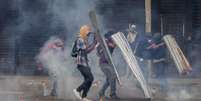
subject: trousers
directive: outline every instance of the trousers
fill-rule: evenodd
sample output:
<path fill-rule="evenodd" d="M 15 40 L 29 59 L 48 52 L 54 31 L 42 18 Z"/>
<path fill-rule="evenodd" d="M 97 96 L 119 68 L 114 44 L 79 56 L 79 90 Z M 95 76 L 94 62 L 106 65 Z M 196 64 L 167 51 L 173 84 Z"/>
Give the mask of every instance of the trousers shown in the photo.
<path fill-rule="evenodd" d="M 82 98 L 85 98 L 86 97 L 89 90 L 90 89 L 93 82 L 94 78 L 92 74 L 91 69 L 87 66 L 78 65 L 77 67 L 80 72 L 82 75 L 84 79 L 83 83 L 77 88 L 78 93 L 79 92 L 82 92 Z"/>
<path fill-rule="evenodd" d="M 116 95 L 116 80 L 117 78 L 114 70 L 112 66 L 108 64 L 104 63 L 102 63 L 101 65 L 100 63 L 101 71 L 105 74 L 106 78 L 105 83 L 103 85 L 99 93 L 101 97 L 102 96 L 104 95 L 107 88 L 110 87 L 110 89 L 111 87 L 110 92 L 111 97 L 112 95 Z"/>
<path fill-rule="evenodd" d="M 166 73 L 165 72 L 167 69 L 165 61 L 161 61 L 163 62 L 154 63 L 156 78 L 157 80 L 158 78 L 160 85 L 160 87 L 162 91 L 166 91 L 167 90 L 167 86 L 166 86 L 168 82 L 167 83 L 166 77 Z"/>

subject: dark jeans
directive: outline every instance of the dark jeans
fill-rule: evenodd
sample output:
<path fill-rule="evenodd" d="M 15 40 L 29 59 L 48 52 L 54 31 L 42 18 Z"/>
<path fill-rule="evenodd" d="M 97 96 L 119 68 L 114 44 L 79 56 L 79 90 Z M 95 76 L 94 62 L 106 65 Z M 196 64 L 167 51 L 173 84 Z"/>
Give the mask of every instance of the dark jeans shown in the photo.
<path fill-rule="evenodd" d="M 160 61 L 162 62 L 154 63 L 155 72 L 156 76 L 156 79 L 158 79 L 160 83 L 160 86 L 162 91 L 166 91 L 167 89 L 167 83 L 168 83 L 166 79 L 166 72 L 165 71 L 167 70 L 166 63 L 165 61 Z"/>
<path fill-rule="evenodd" d="M 108 64 L 100 64 L 101 69 L 104 74 L 105 74 L 106 78 L 106 80 L 99 93 L 101 95 L 99 96 L 104 96 L 104 94 L 107 88 L 110 86 L 111 89 L 110 94 L 111 96 L 116 95 L 116 75 L 114 70 L 112 66 Z"/>
<path fill-rule="evenodd" d="M 77 66 L 77 67 L 80 72 L 84 78 L 84 81 L 83 82 L 77 89 L 78 92 L 82 92 L 82 98 L 86 97 L 89 90 L 91 86 L 94 79 L 94 78 L 89 67 L 80 65 Z"/>
<path fill-rule="evenodd" d="M 165 67 L 166 64 L 163 60 L 162 62 L 154 63 L 155 72 L 156 76 L 156 78 L 165 78 L 166 65 Z"/>

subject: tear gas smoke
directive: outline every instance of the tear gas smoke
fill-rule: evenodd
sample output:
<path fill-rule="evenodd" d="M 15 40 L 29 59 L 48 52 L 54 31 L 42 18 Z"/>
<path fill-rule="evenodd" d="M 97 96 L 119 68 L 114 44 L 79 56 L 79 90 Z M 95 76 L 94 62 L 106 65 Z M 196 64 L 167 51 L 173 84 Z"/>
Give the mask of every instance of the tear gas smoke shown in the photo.
<path fill-rule="evenodd" d="M 168 95 L 168 99 L 172 101 L 182 101 L 191 99 L 193 96 L 193 95 L 189 93 L 186 89 L 178 89 L 176 92 L 172 91 L 167 93 Z"/>
<path fill-rule="evenodd" d="M 73 77 L 72 75 L 74 75 L 73 73 L 77 73 L 77 71 L 75 72 L 76 68 L 76 66 L 70 55 L 70 52 L 72 47 L 71 46 L 76 37 L 76 35 L 78 32 L 81 25 L 90 23 L 89 21 L 88 12 L 93 9 L 95 8 L 97 2 L 93 1 L 87 2 L 84 0 L 76 0 L 72 1 L 66 0 L 59 0 L 61 1 L 57 1 L 47 2 L 46 0 L 48 10 L 46 11 L 54 16 L 51 18 L 52 22 L 50 26 L 53 28 L 58 26 L 58 20 L 61 21 L 67 30 L 67 32 L 65 32 L 66 36 L 66 40 L 65 43 L 66 43 L 64 52 L 60 51 L 56 51 L 59 53 L 53 53 L 53 51 L 48 52 L 44 53 L 41 51 L 39 55 L 38 54 L 39 59 L 44 65 L 47 68 L 51 71 L 55 71 L 57 76 L 58 82 L 58 89 L 59 97 L 62 98 L 73 98 L 72 91 L 72 90 L 79 85 L 74 85 L 76 84 L 80 84 L 80 82 L 78 83 L 74 83 L 81 80 L 76 80 L 81 78 L 78 78 Z M 104 77 L 98 66 L 98 59 L 96 55 L 95 51 L 89 55 L 89 58 L 90 66 L 94 75 L 96 80 L 99 80 L 104 81 L 103 77 Z M 55 38 L 54 37 L 49 39 L 42 48 L 42 50 L 47 48 L 48 44 L 52 43 L 53 42 Z M 121 60 L 116 59 L 114 60 L 119 60 L 115 62 L 117 63 L 122 63 Z M 104 29 L 102 24 L 100 22 L 101 29 Z M 99 22 L 103 21 L 99 18 Z M 63 58 L 67 59 L 65 61 L 60 59 L 65 59 Z M 57 54 L 61 54 L 59 55 L 57 57 Z M 62 57 L 62 54 L 66 54 L 64 55 Z M 123 71 L 126 69 L 122 69 Z"/>
<path fill-rule="evenodd" d="M 55 42 L 59 42 L 61 41 L 59 38 L 55 37 L 51 37 L 44 45 L 41 49 L 41 51 L 37 57 L 38 60 L 42 63 L 44 67 L 48 69 L 49 74 L 51 81 L 52 81 L 56 80 L 58 85 L 57 91 L 60 98 L 73 98 L 72 95 L 72 91 L 75 86 L 74 83 L 75 85 L 74 79 L 73 81 L 72 74 L 75 66 L 73 65 L 73 61 L 70 59 L 69 58 L 68 53 L 70 53 L 68 49 L 63 49 L 59 47 L 51 48 L 51 45 L 54 45 Z M 69 97 L 66 97 L 67 96 Z"/>
<path fill-rule="evenodd" d="M 13 22 L 7 24 L 2 33 L 8 34 L 7 33 L 11 34 L 10 40 L 8 43 L 9 46 L 12 47 L 9 57 L 13 58 L 14 49 L 16 40 L 20 40 L 20 47 L 24 46 L 27 42 L 22 38 L 31 36 L 26 36 L 27 34 L 45 36 L 46 38 L 40 40 L 40 37 L 33 42 L 43 41 L 41 45 L 41 43 L 36 47 L 42 47 L 41 49 L 47 48 L 47 44 L 51 43 L 56 38 L 54 37 L 49 38 L 49 36 L 55 35 L 55 33 L 64 34 L 66 38 L 64 51 L 58 51 L 58 53 L 54 53 L 54 51 L 50 51 L 46 53 L 41 53 L 41 50 L 37 55 L 38 59 L 42 61 L 46 68 L 56 71 L 59 87 L 58 89 L 59 93 L 59 97 L 64 98 L 73 98 L 72 89 L 78 86 L 77 84 L 80 84 L 80 80 L 71 75 L 79 74 L 76 70 L 76 66 L 73 60 L 70 55 L 71 47 L 74 39 L 75 39 L 80 27 L 84 24 L 89 24 L 88 12 L 92 9 L 96 8 L 96 5 L 100 4 L 99 0 L 36 0 L 32 1 L 26 0 L 11 0 L 10 3 L 13 9 L 17 11 L 16 17 Z M 145 25 L 140 22 L 144 15 L 144 9 L 143 6 L 136 9 L 128 10 L 124 13 L 128 15 L 133 17 L 130 17 L 138 20 L 132 21 L 137 23 L 137 29 L 139 33 L 144 33 L 144 27 L 140 27 Z M 116 49 L 113 56 L 115 64 L 116 64 L 119 72 L 122 72 L 121 75 L 129 75 L 128 69 L 125 62 L 120 54 L 118 49 Z M 94 51 L 89 57 L 90 64 L 92 72 L 95 76 L 95 79 L 100 79 L 104 81 L 103 77 L 104 77 L 98 66 L 97 57 Z M 103 18 L 109 17 L 115 14 L 112 9 L 104 11 L 106 12 L 102 15 L 108 15 L 106 16 L 99 15 L 99 19 L 98 19 L 100 23 L 101 31 L 105 32 L 107 28 L 107 21 Z M 124 92 L 124 95 L 128 95 L 137 96 L 132 94 L 133 92 L 129 90 L 134 88 L 136 82 L 132 79 L 127 80 L 127 76 L 123 77 L 124 83 L 128 89 L 127 92 Z M 101 2 L 105 2 L 106 5 L 115 4 L 116 0 L 101 0 Z M 118 26 L 119 20 L 113 23 Z M 127 28 L 127 26 L 120 26 L 123 28 L 120 30 Z M 180 93 L 186 95 L 184 90 Z M 197 63 L 200 64 L 199 60 L 198 62 L 194 64 L 198 67 Z M 192 70 L 197 72 L 199 68 Z M 24 51 L 27 47 L 23 47 Z M 47 38 L 49 41 L 45 42 Z M 172 75 L 171 72 L 168 76 Z M 44 41 L 45 45 L 42 45 Z M 135 6 L 140 6 L 139 4 Z M 106 9 L 104 5 L 103 8 Z M 143 15 L 138 15 L 142 13 Z M 196 55 L 200 53 L 196 53 Z M 32 46 L 32 44 L 29 45 Z"/>

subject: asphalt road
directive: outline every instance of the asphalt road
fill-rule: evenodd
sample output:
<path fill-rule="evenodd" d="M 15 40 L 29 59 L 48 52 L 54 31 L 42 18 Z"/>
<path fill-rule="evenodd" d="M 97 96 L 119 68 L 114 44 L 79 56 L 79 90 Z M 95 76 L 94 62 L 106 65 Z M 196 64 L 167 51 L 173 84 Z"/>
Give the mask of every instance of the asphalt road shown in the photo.
<path fill-rule="evenodd" d="M 49 85 L 49 81 L 48 77 L 44 77 L 24 76 L 0 76 L 0 101 L 77 101 L 73 95 L 71 90 L 66 92 L 62 91 L 63 92 L 65 96 L 60 96 L 59 98 L 50 96 L 43 96 L 44 94 L 44 85 Z M 163 92 L 160 92 L 157 82 L 158 81 L 152 80 L 152 84 L 150 84 L 152 88 L 152 92 L 155 92 L 152 101 L 201 101 L 201 79 L 168 79 L 169 84 L 168 85 L 169 90 L 167 91 L 165 95 Z M 126 84 L 121 87 L 116 87 L 118 88 L 117 93 L 121 98 L 122 99 L 118 100 L 105 99 L 105 101 L 149 101 L 149 99 L 144 99 L 143 93 L 141 89 L 135 86 L 135 84 L 129 83 Z M 89 98 L 90 98 L 94 101 L 98 101 L 98 97 L 97 94 L 100 87 L 99 84 L 97 85 L 92 85 L 94 86 L 90 89 Z M 79 85 L 79 84 L 81 80 L 77 79 L 78 80 L 74 80 L 78 83 L 72 83 L 76 86 Z M 131 82 L 135 82 L 135 79 L 134 81 Z M 73 87 L 69 87 L 72 88 L 73 90 Z M 49 89 L 48 86 L 47 89 Z M 70 82 L 66 83 L 67 84 Z"/>

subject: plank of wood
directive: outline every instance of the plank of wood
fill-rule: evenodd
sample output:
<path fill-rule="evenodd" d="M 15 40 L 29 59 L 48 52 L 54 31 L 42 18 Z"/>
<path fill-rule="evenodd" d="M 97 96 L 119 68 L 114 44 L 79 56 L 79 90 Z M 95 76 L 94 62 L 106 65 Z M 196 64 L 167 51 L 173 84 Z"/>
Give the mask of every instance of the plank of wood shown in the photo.
<path fill-rule="evenodd" d="M 123 55 L 125 60 L 126 60 L 126 61 L 132 72 L 135 76 L 141 85 L 141 86 L 144 91 L 145 96 L 148 98 L 150 98 L 151 97 L 150 88 L 149 88 L 145 79 L 142 73 L 142 71 L 138 64 L 137 60 L 134 55 L 130 46 L 126 38 L 123 33 L 119 32 L 113 35 L 112 36 L 113 39 L 122 52 Z"/>
<path fill-rule="evenodd" d="M 173 37 L 170 35 L 165 35 L 163 38 L 168 49 L 170 53 L 177 68 L 180 74 L 188 74 L 192 69 L 191 65 L 190 64 L 182 51 L 174 38 L 175 37 Z"/>

